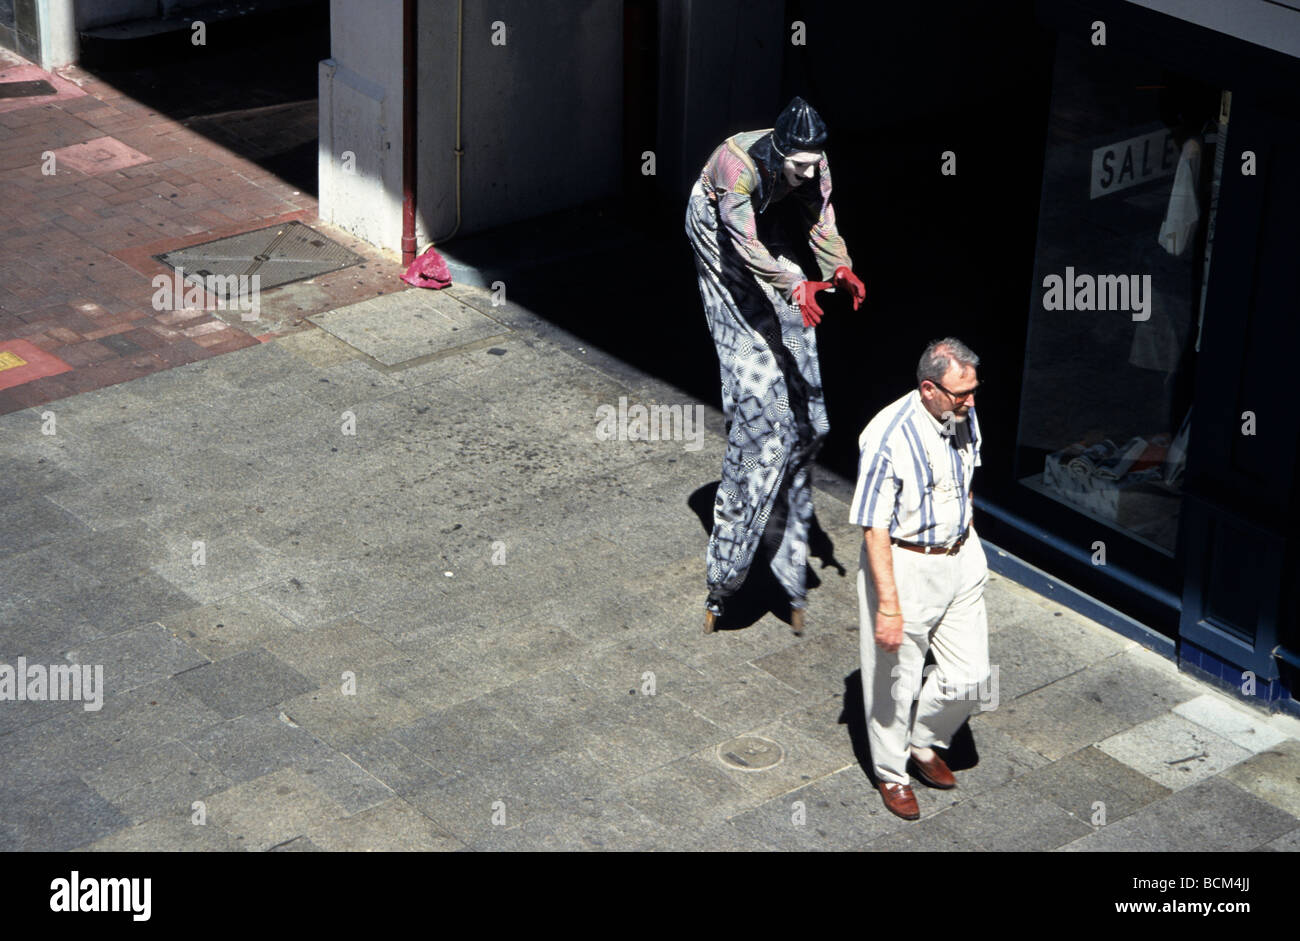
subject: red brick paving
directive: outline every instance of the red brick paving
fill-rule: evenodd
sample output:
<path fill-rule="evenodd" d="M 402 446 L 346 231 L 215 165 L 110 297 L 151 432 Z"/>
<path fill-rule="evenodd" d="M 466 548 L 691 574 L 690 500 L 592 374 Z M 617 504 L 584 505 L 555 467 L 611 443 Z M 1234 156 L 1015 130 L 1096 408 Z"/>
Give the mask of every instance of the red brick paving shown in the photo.
<path fill-rule="evenodd" d="M 399 262 L 319 221 L 317 201 L 218 143 L 229 130 L 209 138 L 129 98 L 97 76 L 73 66 L 51 74 L 20 61 L 0 73 L 28 80 L 44 78 L 60 90 L 57 96 L 9 100 L 0 112 L 0 172 L 4 225 L 0 238 L 0 342 L 22 339 L 28 352 L 49 353 L 72 368 L 56 375 L 42 375 L 0 390 L 0 415 L 270 340 L 275 334 L 253 335 L 204 311 L 154 310 L 152 277 L 172 271 L 151 257 L 166 251 L 291 220 L 317 227 L 366 259 L 367 264 L 316 277 L 329 299 L 321 311 L 401 288 Z M 148 157 L 148 161 L 105 172 L 80 172 L 65 159 L 57 162 L 54 176 L 41 173 L 48 152 L 87 144 L 104 145 L 105 138 Z M 274 114 L 258 115 L 237 125 L 237 133 L 267 135 L 250 149 L 273 153 L 279 144 Z M 300 144 L 304 132 L 301 119 L 283 128 L 287 144 Z M 319 310 L 304 308 L 298 321 Z M 185 122 L 202 126 L 213 122 L 191 119 Z"/>
<path fill-rule="evenodd" d="M 61 359 L 51 354 L 27 340 L 21 339 L 0 340 L 0 389 L 5 389 L 41 378 L 60 374 L 70 370 L 71 366 Z"/>

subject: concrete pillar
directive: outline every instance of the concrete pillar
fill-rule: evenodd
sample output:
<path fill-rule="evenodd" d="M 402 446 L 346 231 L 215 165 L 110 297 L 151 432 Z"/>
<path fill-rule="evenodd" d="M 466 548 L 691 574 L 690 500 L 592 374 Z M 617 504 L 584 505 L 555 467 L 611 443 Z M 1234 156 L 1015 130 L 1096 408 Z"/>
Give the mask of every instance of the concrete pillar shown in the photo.
<path fill-rule="evenodd" d="M 39 5 L 40 56 L 39 63 L 43 69 L 48 70 L 72 64 L 77 61 L 78 45 L 76 29 L 76 6 L 73 0 L 40 0 Z"/>
<path fill-rule="evenodd" d="M 622 0 L 571 0 L 560 6 L 526 0 L 464 0 L 461 132 L 463 155 L 461 181 L 462 235 L 617 194 L 621 186 Z M 331 58 L 320 65 L 320 211 L 323 218 L 386 250 L 400 251 L 402 183 L 401 174 L 401 1 L 331 2 Z M 457 0 L 423 0 L 419 3 L 417 225 L 419 248 L 451 231 L 456 221 Z M 349 173 L 343 154 L 354 154 L 354 169 Z"/>
<path fill-rule="evenodd" d="M 331 57 L 320 64 L 318 180 L 320 218 L 384 249 L 400 252 L 402 192 L 401 162 L 402 106 L 402 0 L 368 0 L 364 5 L 346 0 L 331 0 Z"/>

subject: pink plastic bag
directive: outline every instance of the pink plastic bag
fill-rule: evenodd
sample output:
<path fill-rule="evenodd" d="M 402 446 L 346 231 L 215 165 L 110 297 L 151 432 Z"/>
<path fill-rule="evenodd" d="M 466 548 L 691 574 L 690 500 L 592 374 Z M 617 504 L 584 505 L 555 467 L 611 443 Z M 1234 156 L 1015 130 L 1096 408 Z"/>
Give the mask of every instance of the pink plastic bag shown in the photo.
<path fill-rule="evenodd" d="M 431 246 L 411 264 L 401 278 L 405 282 L 417 287 L 440 289 L 447 287 L 452 283 L 450 272 L 445 261 L 439 253 Z"/>

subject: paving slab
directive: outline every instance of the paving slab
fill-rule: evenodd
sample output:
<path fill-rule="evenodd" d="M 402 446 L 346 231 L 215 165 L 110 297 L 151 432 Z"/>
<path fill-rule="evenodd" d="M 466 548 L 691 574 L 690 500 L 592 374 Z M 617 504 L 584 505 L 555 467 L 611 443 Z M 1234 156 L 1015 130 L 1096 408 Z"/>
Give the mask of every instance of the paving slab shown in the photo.
<path fill-rule="evenodd" d="M 1166 713 L 1098 743 L 1098 749 L 1141 772 L 1154 781 L 1172 790 L 1178 790 L 1230 767 L 1249 756 L 1250 752 L 1233 744 L 1205 727 L 1173 713 Z"/>
<path fill-rule="evenodd" d="M 198 539 L 172 531 L 162 537 L 167 559 L 152 565 L 152 571 L 199 604 L 207 604 L 260 587 L 276 579 L 277 555 L 252 537 L 231 533 Z"/>
<path fill-rule="evenodd" d="M 404 797 L 413 792 L 427 787 L 444 776 L 431 764 L 425 761 L 395 738 L 391 733 L 384 733 L 365 740 L 352 743 L 343 748 L 347 756 L 397 795 Z"/>
<path fill-rule="evenodd" d="M 1256 754 L 1224 772 L 1222 777 L 1258 798 L 1300 819 L 1300 743 L 1293 739 L 1289 739 Z"/>
<path fill-rule="evenodd" d="M 211 823 L 200 825 L 193 822 L 193 810 L 182 814 L 170 813 L 155 817 L 133 826 L 123 828 L 76 850 L 94 852 L 239 852 L 248 849 L 235 837 L 216 825 Z"/>
<path fill-rule="evenodd" d="M 497 828 L 510 829 L 549 814 L 570 812 L 590 798 L 597 798 L 605 791 L 599 766 L 582 752 L 572 750 L 537 759 L 524 755 L 504 756 L 470 774 L 450 775 L 407 795 L 405 799 L 442 829 L 467 845 L 473 846 L 491 838 Z"/>
<path fill-rule="evenodd" d="M 11 501 L 5 505 L 6 525 L 0 532 L 0 559 L 7 558 L 59 539 L 89 533 L 90 526 L 68 509 L 56 503 L 47 495 L 36 495 Z"/>
<path fill-rule="evenodd" d="M 915 821 L 907 827 L 879 837 L 864 844 L 860 849 L 867 852 L 883 852 L 887 853 L 904 852 L 942 853 L 957 852 L 984 852 L 983 848 L 953 829 L 945 815 Z"/>
<path fill-rule="evenodd" d="M 1054 849 L 1094 831 L 1090 824 L 1057 805 L 1028 778 L 1021 778 L 961 801 L 942 814 L 945 829 L 988 851 L 1017 851 L 1038 852 Z"/>
<path fill-rule="evenodd" d="M 69 850 L 125 827 L 132 822 L 119 809 L 80 780 L 72 777 L 45 783 L 35 790 L 24 792 L 0 791 L 0 847 L 0 851 L 34 851 L 57 852 Z"/>
<path fill-rule="evenodd" d="M 395 797 L 377 806 L 345 818 L 325 820 L 308 828 L 308 840 L 321 850 L 332 852 L 359 851 L 400 852 L 444 852 L 462 849 L 463 845 L 406 802 Z"/>
<path fill-rule="evenodd" d="M 529 739 L 512 721 L 508 710 L 501 706 L 497 694 L 489 694 L 466 702 L 440 710 L 392 732 L 392 738 L 439 772 L 441 776 L 471 775 L 509 755 L 527 753 L 530 745 Z"/>
<path fill-rule="evenodd" d="M 1157 667 L 1155 654 L 1132 648 L 999 706 L 996 710 L 984 713 L 984 721 L 1053 761 L 1090 744 L 1129 729 L 1199 695 L 1202 691 L 1193 681 Z"/>
<path fill-rule="evenodd" d="M 960 731 L 954 738 L 954 746 L 961 741 L 958 736 L 968 735 L 973 749 L 973 756 L 964 750 L 950 749 L 946 759 L 958 780 L 958 787 L 964 795 L 974 795 L 1002 786 L 1051 764 L 1047 758 L 1025 747 L 1000 731 L 981 722 L 976 715 L 964 732 Z"/>
<path fill-rule="evenodd" d="M 1279 838 L 1259 847 L 1262 851 L 1285 852 L 1300 852 L 1300 826 Z"/>
<path fill-rule="evenodd" d="M 601 767 L 606 781 L 621 786 L 648 773 L 729 738 L 730 734 L 672 701 L 634 703 L 626 710 L 605 710 L 588 718 L 582 744 L 584 749 Z"/>
<path fill-rule="evenodd" d="M 1046 763 L 1026 774 L 1023 780 L 1033 785 L 1036 791 L 1068 813 L 1095 826 L 1104 826 L 1168 796 L 1171 791 L 1139 771 L 1113 758 L 1093 744 L 1054 762 Z"/>
<path fill-rule="evenodd" d="M 194 668 L 178 675 L 177 682 L 208 707 L 226 718 L 248 714 L 267 706 L 280 703 L 301 693 L 317 688 L 319 684 L 303 676 L 265 650 L 253 649 L 232 656 L 226 659 Z"/>
<path fill-rule="evenodd" d="M 217 661 L 242 652 L 260 647 L 271 648 L 280 638 L 297 634 L 299 626 L 250 593 L 243 592 L 166 617 L 161 622 L 173 635 L 210 660 Z"/>
<path fill-rule="evenodd" d="M 206 799 L 208 826 L 216 825 L 231 835 L 244 849 L 265 851 L 306 834 L 308 830 L 326 820 L 333 820 L 346 816 L 344 809 L 315 787 L 315 783 L 294 768 L 284 768 L 270 774 L 248 781 L 212 795 Z"/>
<path fill-rule="evenodd" d="M 211 728 L 186 736 L 183 740 L 187 746 L 233 781 L 244 782 L 292 765 L 304 766 L 319 756 L 324 746 L 306 730 L 296 727 L 269 709 L 231 719 Z"/>
<path fill-rule="evenodd" d="M 679 852 L 714 853 L 773 852 L 773 847 L 741 832 L 729 821 L 700 826 L 678 825 L 661 828 L 645 839 L 633 841 L 627 849 L 639 852 Z"/>
<path fill-rule="evenodd" d="M 623 785 L 618 792 L 622 798 L 647 817 L 666 828 L 706 827 L 724 822 L 765 802 L 762 797 L 737 783 L 711 759 L 695 754 L 658 768 Z"/>
<path fill-rule="evenodd" d="M 735 735 L 781 717 L 806 700 L 806 695 L 787 686 L 767 672 L 743 661 L 731 667 L 710 670 L 694 681 L 673 684 L 663 689 L 663 694 L 673 698 L 719 727 Z"/>
<path fill-rule="evenodd" d="M 275 345 L 280 352 L 289 352 L 313 366 L 323 369 L 351 362 L 357 362 L 363 355 L 355 348 L 324 330 L 303 330 L 277 338 Z"/>
<path fill-rule="evenodd" d="M 399 658 L 402 652 L 397 646 L 369 629 L 352 617 L 347 617 L 311 630 L 291 624 L 284 630 L 266 638 L 262 646 L 285 664 L 322 685 L 338 686 L 345 671 L 355 671 Z"/>
<path fill-rule="evenodd" d="M 1273 747 L 1287 740 L 1287 736 L 1269 725 L 1263 716 L 1228 701 L 1220 695 L 1206 693 L 1173 708 L 1175 713 L 1204 727 L 1240 747 L 1256 753 Z"/>
<path fill-rule="evenodd" d="M 495 827 L 483 832 L 481 839 L 469 848 L 482 852 L 594 851 L 627 850 L 632 843 L 652 841 L 659 833 L 659 828 L 625 802 L 607 797 L 585 797 L 570 804 L 563 810 L 537 816 L 513 828 Z"/>
<path fill-rule="evenodd" d="M 751 811 L 730 818 L 731 825 L 742 834 L 779 850 L 799 852 L 816 851 L 850 851 L 895 828 L 904 822 L 884 809 L 874 790 L 866 786 L 865 778 L 853 775 L 852 768 L 770 800 Z M 854 777 L 860 778 L 851 787 L 839 783 Z"/>
<path fill-rule="evenodd" d="M 775 653 L 754 659 L 753 664 L 789 686 L 807 693 L 830 693 L 843 690 L 844 677 L 859 667 L 858 637 L 842 632 L 804 636 L 801 642 Z"/>
<path fill-rule="evenodd" d="M 14 793 L 25 793 L 50 783 L 75 777 L 83 770 L 108 759 L 114 751 L 113 745 L 97 733 L 93 724 L 85 718 L 85 713 L 77 709 L 8 733 L 1 740 L 5 758 L 3 765 L 4 787 Z"/>
<path fill-rule="evenodd" d="M 1259 799 L 1221 777 L 1211 777 L 1143 808 L 1090 834 L 1061 847 L 1063 851 L 1223 852 L 1252 850 L 1289 833 L 1295 826 L 1296 817 Z"/>
<path fill-rule="evenodd" d="M 412 289 L 349 305 L 306 319 L 387 366 L 509 332 L 507 327 L 444 292 L 429 290 Z"/>
<path fill-rule="evenodd" d="M 298 837 L 272 847 L 269 852 L 285 853 L 283 852 L 325 852 L 322 848 L 313 842 L 307 837 Z"/>
<path fill-rule="evenodd" d="M 232 782 L 182 743 L 170 741 L 104 764 L 83 773 L 81 779 L 136 824 L 164 815 L 184 815 L 192 811 L 194 802 L 231 786 Z"/>
<path fill-rule="evenodd" d="M 448 644 L 447 653 L 426 654 L 419 652 L 410 653 L 370 668 L 367 672 L 379 686 L 381 695 L 401 699 L 422 715 L 431 715 L 442 710 L 465 703 L 496 691 L 519 677 L 496 675 L 488 663 L 457 654 L 454 647 Z"/>
<path fill-rule="evenodd" d="M 91 727 L 117 751 L 138 752 L 212 727 L 223 721 L 224 715 L 207 705 L 176 678 L 168 677 L 106 698 Z"/>

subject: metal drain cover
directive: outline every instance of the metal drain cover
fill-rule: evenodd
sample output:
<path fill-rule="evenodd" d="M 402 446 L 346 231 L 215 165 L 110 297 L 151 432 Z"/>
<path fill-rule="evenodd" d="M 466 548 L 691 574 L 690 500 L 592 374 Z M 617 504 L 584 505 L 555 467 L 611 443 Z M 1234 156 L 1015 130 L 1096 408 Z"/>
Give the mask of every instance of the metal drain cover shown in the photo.
<path fill-rule="evenodd" d="M 183 271 L 185 278 L 199 281 L 208 276 L 259 276 L 260 289 L 264 290 L 358 264 L 365 260 L 300 222 L 294 221 L 179 249 L 153 257 L 158 261 Z"/>
<path fill-rule="evenodd" d="M 718 745 L 718 757 L 723 764 L 734 769 L 749 771 L 760 771 L 773 767 L 783 759 L 784 755 L 782 747 L 773 741 L 754 735 L 745 735 Z"/>

